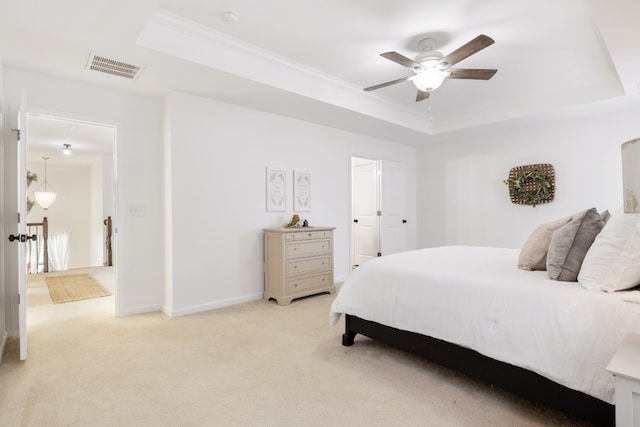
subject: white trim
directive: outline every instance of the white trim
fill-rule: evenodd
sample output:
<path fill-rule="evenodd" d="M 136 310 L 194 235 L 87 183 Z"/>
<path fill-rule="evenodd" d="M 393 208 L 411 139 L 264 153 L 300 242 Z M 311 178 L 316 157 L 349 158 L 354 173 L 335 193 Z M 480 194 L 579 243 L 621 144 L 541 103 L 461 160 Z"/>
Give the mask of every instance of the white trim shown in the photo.
<path fill-rule="evenodd" d="M 126 308 L 121 308 L 115 317 L 123 317 L 148 313 L 160 311 L 164 311 L 163 307 L 157 304 L 155 305 L 151 305 L 134 307 Z"/>
<path fill-rule="evenodd" d="M 169 307 L 163 306 L 162 311 L 168 316 L 172 318 L 175 317 L 179 317 L 202 312 L 235 305 L 243 303 L 255 301 L 263 299 L 263 293 L 261 293 L 223 300 L 189 307 L 176 310 L 171 310 Z"/>
<path fill-rule="evenodd" d="M 425 119 L 423 112 L 408 107 L 380 95 L 363 91 L 360 87 L 311 67 L 295 62 L 271 52 L 162 9 L 156 9 L 136 40 L 138 45 L 205 66 L 304 96 L 375 118 L 387 121 L 430 136 L 433 129 L 431 121 Z"/>

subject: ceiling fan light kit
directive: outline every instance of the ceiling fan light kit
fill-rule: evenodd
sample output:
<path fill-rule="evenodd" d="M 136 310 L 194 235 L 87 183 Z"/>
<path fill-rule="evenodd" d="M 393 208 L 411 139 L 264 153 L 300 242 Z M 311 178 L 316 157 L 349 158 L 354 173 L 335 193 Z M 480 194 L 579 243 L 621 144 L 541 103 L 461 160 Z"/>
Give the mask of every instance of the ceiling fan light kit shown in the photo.
<path fill-rule="evenodd" d="M 366 88 L 365 91 L 371 91 L 406 81 L 412 81 L 418 90 L 416 102 L 429 98 L 431 92 L 439 87 L 447 78 L 458 79 L 489 80 L 498 71 L 494 69 L 455 69 L 450 67 L 494 43 L 493 39 L 485 35 L 480 35 L 444 57 L 442 53 L 433 50 L 437 41 L 432 38 L 424 38 L 417 44 L 423 52 L 417 56 L 413 60 L 394 51 L 382 53 L 381 56 L 412 70 L 415 74 Z"/>
<path fill-rule="evenodd" d="M 434 68 L 427 68 L 415 76 L 412 81 L 418 90 L 425 91 L 429 92 L 438 88 L 450 74 L 450 72 L 436 69 Z"/>
<path fill-rule="evenodd" d="M 443 57 L 443 53 L 436 51 L 427 51 L 422 53 L 415 57 L 414 61 L 422 66 L 418 70 L 414 69 L 414 71 L 418 72 L 426 68 L 435 67 L 440 61 Z"/>

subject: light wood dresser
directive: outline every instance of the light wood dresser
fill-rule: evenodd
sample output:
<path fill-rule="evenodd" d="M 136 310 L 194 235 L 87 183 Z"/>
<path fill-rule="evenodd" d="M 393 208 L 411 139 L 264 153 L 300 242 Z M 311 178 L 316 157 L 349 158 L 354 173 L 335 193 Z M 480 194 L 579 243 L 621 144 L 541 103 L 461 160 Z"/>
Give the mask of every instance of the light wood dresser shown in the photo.
<path fill-rule="evenodd" d="M 264 229 L 264 265 L 265 285 L 264 300 L 275 299 L 280 306 L 290 304 L 293 299 L 325 292 L 334 293 L 336 290 L 333 279 L 333 231 L 335 227 L 316 227 L 273 228 Z"/>

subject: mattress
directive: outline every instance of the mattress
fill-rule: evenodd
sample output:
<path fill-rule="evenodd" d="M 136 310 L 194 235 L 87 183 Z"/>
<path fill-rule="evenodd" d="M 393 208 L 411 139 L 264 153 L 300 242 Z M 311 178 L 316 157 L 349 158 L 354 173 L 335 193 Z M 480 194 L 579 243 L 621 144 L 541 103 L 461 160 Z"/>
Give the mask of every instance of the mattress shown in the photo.
<path fill-rule="evenodd" d="M 343 313 L 403 330 L 419 333 L 472 349 L 491 358 L 530 370 L 572 389 L 580 391 L 610 403 L 614 403 L 614 379 L 606 368 L 618 345 L 627 334 L 640 332 L 640 304 L 623 300 L 625 292 L 604 293 L 585 290 L 576 282 L 562 282 L 550 280 L 545 271 L 526 271 L 516 268 L 520 250 L 471 246 L 448 246 L 411 251 L 385 256 L 368 261 L 356 269 L 342 285 L 331 307 L 330 320 L 335 325 Z"/>

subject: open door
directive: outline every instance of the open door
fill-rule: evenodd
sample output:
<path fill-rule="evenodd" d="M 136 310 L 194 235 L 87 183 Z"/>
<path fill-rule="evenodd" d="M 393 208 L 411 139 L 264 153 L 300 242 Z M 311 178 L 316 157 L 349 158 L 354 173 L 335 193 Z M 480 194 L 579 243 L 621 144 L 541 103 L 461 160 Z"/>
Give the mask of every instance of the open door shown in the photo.
<path fill-rule="evenodd" d="M 353 249 L 352 260 L 354 268 L 368 260 L 378 256 L 379 248 L 379 226 L 378 213 L 379 209 L 378 196 L 378 162 L 374 160 L 354 158 L 352 160 L 352 203 L 353 227 L 352 231 L 353 241 Z"/>
<path fill-rule="evenodd" d="M 9 113 L 9 132 L 8 143 L 5 152 L 8 162 L 15 162 L 7 172 L 15 175 L 7 179 L 9 191 L 15 182 L 15 192 L 7 191 L 5 195 L 8 207 L 7 217 L 5 223 L 9 241 L 7 250 L 12 252 L 7 258 L 7 267 L 12 271 L 8 278 L 6 285 L 11 288 L 8 293 L 11 307 L 10 308 L 12 328 L 15 332 L 16 322 L 18 327 L 20 359 L 24 361 L 27 357 L 27 341 L 26 308 L 27 304 L 26 291 L 27 272 L 26 267 L 26 243 L 30 237 L 26 236 L 26 115 L 26 91 L 22 90 L 21 94 L 20 109 L 16 112 L 14 107 Z"/>

